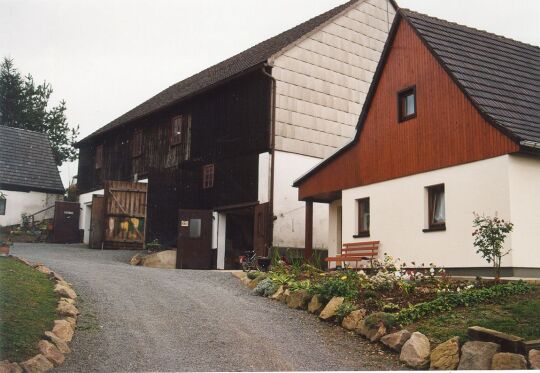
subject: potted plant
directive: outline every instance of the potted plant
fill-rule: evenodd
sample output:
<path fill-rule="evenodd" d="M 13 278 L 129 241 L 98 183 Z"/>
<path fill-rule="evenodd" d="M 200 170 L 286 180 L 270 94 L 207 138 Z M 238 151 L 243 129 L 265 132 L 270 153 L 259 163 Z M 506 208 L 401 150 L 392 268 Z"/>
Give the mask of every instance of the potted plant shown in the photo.
<path fill-rule="evenodd" d="M 10 251 L 10 246 L 11 248 L 12 243 L 10 240 L 6 240 L 2 237 L 0 235 L 0 254 L 3 255 L 9 255 Z"/>

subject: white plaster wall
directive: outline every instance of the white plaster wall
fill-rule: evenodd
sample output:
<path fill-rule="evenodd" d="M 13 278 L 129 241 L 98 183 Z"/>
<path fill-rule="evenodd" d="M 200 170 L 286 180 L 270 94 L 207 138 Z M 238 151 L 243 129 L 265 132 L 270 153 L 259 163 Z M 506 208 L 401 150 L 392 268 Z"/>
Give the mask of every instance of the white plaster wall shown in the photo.
<path fill-rule="evenodd" d="M 305 202 L 298 201 L 298 189 L 292 187 L 293 182 L 298 176 L 303 174 L 316 165 L 319 161 L 317 158 L 291 153 L 275 151 L 274 169 L 274 215 L 278 218 L 274 221 L 273 230 L 273 246 L 296 248 L 304 248 L 305 242 Z M 313 223 L 314 231 L 314 237 L 313 242 L 314 248 L 327 248 L 328 226 L 328 205 L 324 204 L 314 203 L 314 219 Z"/>
<path fill-rule="evenodd" d="M 329 204 L 329 220 L 328 243 L 328 256 L 331 257 L 336 256 L 341 245 L 339 241 L 342 241 L 337 237 L 342 234 L 341 228 L 338 223 L 340 219 L 339 215 L 341 211 L 342 204 L 342 200 L 336 200 Z"/>
<path fill-rule="evenodd" d="M 1 190 L 6 195 L 6 210 L 5 215 L 0 215 L 0 225 L 5 226 L 17 224 L 21 223 L 21 213 L 33 214 L 49 206 L 53 206 L 56 200 L 63 200 L 63 194 L 54 194 L 39 192 L 21 192 L 17 191 Z M 36 215 L 35 220 L 38 221 L 43 219 L 52 218 L 54 214 L 54 208 L 43 213 Z"/>
<path fill-rule="evenodd" d="M 481 257 L 476 254 L 473 245 L 472 229 L 473 211 L 482 214 L 492 215 L 496 212 L 505 219 L 511 218 L 509 176 L 509 155 L 457 166 L 346 190 L 342 193 L 343 213 L 343 224 L 342 239 L 344 243 L 377 240 L 381 241 L 380 251 L 402 259 L 408 263 L 412 262 L 428 264 L 432 262 L 445 267 L 484 267 L 489 266 Z M 425 187 L 441 183 L 445 183 L 446 223 L 447 231 L 424 233 L 426 212 Z M 356 232 L 356 199 L 370 197 L 370 237 L 357 239 L 352 237 Z M 503 261 L 503 266 L 512 266 L 512 257 L 508 256 Z M 506 245 L 511 246 L 514 240 L 508 239 Z M 533 188 L 529 185 L 526 189 Z"/>
<path fill-rule="evenodd" d="M 264 203 L 269 202 L 269 190 L 270 180 L 271 158 L 269 152 L 259 154 L 258 177 L 258 200 L 260 204 Z"/>
<path fill-rule="evenodd" d="M 512 234 L 512 259 L 514 267 L 527 267 L 540 268 L 540 159 L 517 155 L 510 155 L 509 161 L 510 200 L 511 208 L 511 220 L 514 224 L 514 230 Z"/>
<path fill-rule="evenodd" d="M 321 158 L 327 157 L 354 135 L 355 126 L 387 37 L 395 12 L 387 0 L 361 0 L 357 5 L 296 44 L 270 60 L 273 66 L 272 73 L 276 80 L 276 149 Z"/>
<path fill-rule="evenodd" d="M 100 189 L 95 191 L 79 195 L 78 201 L 80 205 L 81 211 L 79 222 L 79 229 L 84 229 L 83 242 L 85 244 L 89 244 L 89 237 L 90 229 L 91 217 L 92 195 L 104 195 L 104 190 Z"/>
<path fill-rule="evenodd" d="M 215 226 L 216 231 L 217 253 L 217 269 L 224 269 L 225 265 L 226 238 L 226 213 L 216 213 L 217 219 L 213 221 Z"/>

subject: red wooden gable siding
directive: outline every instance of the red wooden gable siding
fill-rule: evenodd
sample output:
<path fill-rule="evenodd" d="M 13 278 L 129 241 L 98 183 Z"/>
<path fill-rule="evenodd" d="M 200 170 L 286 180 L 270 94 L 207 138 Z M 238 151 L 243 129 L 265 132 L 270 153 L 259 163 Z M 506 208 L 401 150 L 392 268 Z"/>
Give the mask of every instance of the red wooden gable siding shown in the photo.
<path fill-rule="evenodd" d="M 317 198 L 341 190 L 489 158 L 519 151 L 519 145 L 486 121 L 474 107 L 419 38 L 406 20 L 401 20 L 395 38 L 358 140 L 355 144 L 301 183 L 299 187 L 299 199 Z M 417 117 L 403 122 L 398 122 L 397 91 L 416 85 Z"/>

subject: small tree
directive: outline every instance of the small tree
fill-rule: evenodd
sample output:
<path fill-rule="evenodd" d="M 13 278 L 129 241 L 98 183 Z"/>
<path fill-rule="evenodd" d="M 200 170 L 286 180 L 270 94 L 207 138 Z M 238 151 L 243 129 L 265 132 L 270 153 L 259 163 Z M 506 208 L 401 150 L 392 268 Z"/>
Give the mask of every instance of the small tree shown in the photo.
<path fill-rule="evenodd" d="M 507 236 L 513 229 L 513 223 L 500 219 L 495 214 L 495 217 L 491 217 L 474 213 L 473 227 L 476 228 L 472 234 L 474 238 L 474 246 L 477 248 L 476 253 L 481 255 L 487 262 L 493 264 L 495 281 L 498 283 L 500 280 L 500 268 L 502 258 L 510 253 L 511 249 L 504 251 L 502 247 Z"/>

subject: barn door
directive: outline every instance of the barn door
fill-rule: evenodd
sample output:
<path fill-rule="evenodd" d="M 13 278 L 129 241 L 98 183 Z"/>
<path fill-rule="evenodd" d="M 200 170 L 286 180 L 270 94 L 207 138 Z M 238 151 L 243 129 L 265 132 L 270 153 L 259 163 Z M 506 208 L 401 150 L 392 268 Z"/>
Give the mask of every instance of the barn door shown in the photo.
<path fill-rule="evenodd" d="M 105 206 L 104 196 L 97 195 L 93 195 L 92 199 L 91 214 L 90 228 L 89 237 L 89 247 L 93 249 L 101 249 L 103 241 L 103 230 Z"/>
<path fill-rule="evenodd" d="M 253 242 L 253 246 L 255 251 L 258 256 L 267 256 L 267 248 L 269 240 L 269 234 L 270 230 L 268 225 L 269 211 L 269 203 L 265 203 L 263 204 L 259 204 L 254 207 L 254 223 Z"/>
<path fill-rule="evenodd" d="M 176 268 L 193 269 L 212 269 L 214 260 L 214 251 L 211 247 L 212 241 L 212 211 L 208 210 L 191 210 L 179 209 L 179 225 L 177 249 L 177 261 Z"/>
<path fill-rule="evenodd" d="M 53 242 L 58 243 L 73 243 L 80 242 L 79 224 L 80 206 L 78 203 L 72 202 L 56 201 L 55 203 L 53 227 Z"/>

